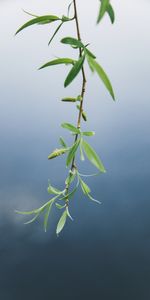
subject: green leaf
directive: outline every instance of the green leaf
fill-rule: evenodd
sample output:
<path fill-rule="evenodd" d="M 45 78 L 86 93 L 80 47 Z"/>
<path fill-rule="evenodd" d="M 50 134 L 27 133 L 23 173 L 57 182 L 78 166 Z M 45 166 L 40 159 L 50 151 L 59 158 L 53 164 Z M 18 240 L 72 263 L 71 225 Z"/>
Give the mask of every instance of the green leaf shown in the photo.
<path fill-rule="evenodd" d="M 62 22 L 67 22 L 73 20 L 71 19 L 67 16 L 63 15 L 62 18 Z"/>
<path fill-rule="evenodd" d="M 56 232 L 57 235 L 61 232 L 65 225 L 67 217 L 67 211 L 65 210 L 62 215 L 57 225 Z"/>
<path fill-rule="evenodd" d="M 69 193 L 63 197 L 58 200 L 63 200 L 70 199 L 74 196 L 75 192 L 76 192 L 79 185 L 79 179 L 74 189 Z"/>
<path fill-rule="evenodd" d="M 91 191 L 87 184 L 80 178 L 80 183 L 83 193 L 87 195 L 87 193 L 88 195 Z"/>
<path fill-rule="evenodd" d="M 67 215 L 73 222 L 73 219 L 71 215 L 70 214 L 68 207 L 66 207 Z"/>
<path fill-rule="evenodd" d="M 55 199 L 52 199 L 49 204 L 47 208 L 47 210 L 44 217 L 44 229 L 46 233 L 47 229 L 47 228 L 49 216 L 51 209 Z"/>
<path fill-rule="evenodd" d="M 68 130 L 77 134 L 80 134 L 80 130 L 71 124 L 69 123 L 64 123 L 60 125 L 62 126 L 61 127 Z"/>
<path fill-rule="evenodd" d="M 66 164 L 67 167 L 70 165 L 73 159 L 78 148 L 80 143 L 80 139 L 78 139 L 70 149 L 70 150 L 67 157 Z"/>
<path fill-rule="evenodd" d="M 60 29 L 63 24 L 63 23 L 64 22 L 60 23 L 58 27 L 56 29 L 54 33 L 48 43 L 49 46 L 50 44 L 56 35 L 57 33 Z"/>
<path fill-rule="evenodd" d="M 109 16 L 112 23 L 112 25 L 115 21 L 115 14 L 113 8 L 111 4 L 109 4 L 107 8 L 107 12 Z"/>
<path fill-rule="evenodd" d="M 82 147 L 82 143 L 83 139 L 81 137 L 80 148 L 80 157 L 81 161 L 84 161 L 85 160 Z"/>
<path fill-rule="evenodd" d="M 47 190 L 48 194 L 53 194 L 58 195 L 62 194 L 62 191 L 61 191 L 56 188 L 55 188 L 49 184 Z"/>
<path fill-rule="evenodd" d="M 83 56 L 79 58 L 79 59 L 74 65 L 70 71 L 64 83 L 64 86 L 67 87 L 75 78 L 81 70 L 82 69 L 85 58 L 85 55 L 83 55 Z"/>
<path fill-rule="evenodd" d="M 65 205 L 60 205 L 59 203 L 55 203 L 55 204 L 58 209 L 62 209 L 66 207 L 66 203 Z"/>
<path fill-rule="evenodd" d="M 43 65 L 39 68 L 39 70 L 44 68 L 47 67 L 56 65 L 63 64 L 67 65 L 70 64 L 74 65 L 75 61 L 75 60 L 68 58 L 60 58 L 58 59 L 57 59 L 50 61 L 47 63 Z"/>
<path fill-rule="evenodd" d="M 99 203 L 97 204 L 102 204 L 102 202 L 98 201 L 98 200 L 93 198 L 90 194 L 87 194 L 87 197 L 94 202 Z"/>
<path fill-rule="evenodd" d="M 113 99 L 114 101 L 115 99 L 115 97 L 113 89 L 110 81 L 108 77 L 103 69 L 98 63 L 98 62 L 90 57 L 88 57 L 88 62 L 90 62 L 90 64 L 93 70 L 95 70 L 102 81 L 109 92 Z"/>
<path fill-rule="evenodd" d="M 83 132 L 81 133 L 85 136 L 94 136 L 95 134 L 95 132 L 94 131 L 91 131 L 87 132 Z"/>
<path fill-rule="evenodd" d="M 50 23 L 58 20 L 62 20 L 59 17 L 51 15 L 46 15 L 44 16 L 36 17 L 33 19 L 32 19 L 19 28 L 16 33 L 17 34 L 24 29 L 32 25 L 42 23 L 40 24 Z"/>
<path fill-rule="evenodd" d="M 59 140 L 61 146 L 64 148 L 67 148 L 67 146 L 63 138 L 61 136 Z"/>
<path fill-rule="evenodd" d="M 62 101 L 65 102 L 76 102 L 77 100 L 77 98 L 67 97 L 65 98 L 63 98 Z"/>
<path fill-rule="evenodd" d="M 107 10 L 109 4 L 109 0 L 99 0 L 101 1 L 99 15 L 98 16 L 97 23 L 99 23 L 103 17 L 105 13 Z"/>
<path fill-rule="evenodd" d="M 40 209 L 34 209 L 36 210 L 28 211 L 21 211 L 15 210 L 15 213 L 23 215 L 30 215 L 39 213 Z"/>
<path fill-rule="evenodd" d="M 35 215 L 32 219 L 24 223 L 25 225 L 33 223 L 38 217 L 40 213 L 39 211 L 39 213 Z"/>
<path fill-rule="evenodd" d="M 96 167 L 101 171 L 99 172 L 105 173 L 106 171 L 100 159 L 93 148 L 85 141 L 83 140 L 82 144 L 83 146 L 84 151 L 87 157 L 91 162 Z"/>
<path fill-rule="evenodd" d="M 87 60 L 89 67 L 93 74 L 95 70 L 92 63 L 93 61 L 91 57 L 92 56 L 86 55 Z"/>
<path fill-rule="evenodd" d="M 39 16 L 31 13 L 23 9 L 23 12 L 27 14 L 28 15 L 35 17 L 39 17 Z"/>
<path fill-rule="evenodd" d="M 72 172 L 70 169 L 68 177 L 66 178 L 65 183 L 66 185 L 70 186 L 70 184 L 74 181 L 77 174 L 76 168 L 75 170 L 74 168 Z"/>
<path fill-rule="evenodd" d="M 75 38 L 70 37 L 66 37 L 62 39 L 61 42 L 61 43 L 66 44 L 68 44 L 72 46 L 76 46 L 78 48 L 84 48 L 84 47 L 83 43 L 79 40 Z"/>
<path fill-rule="evenodd" d="M 96 59 L 96 57 L 89 49 L 85 48 L 84 50 L 86 55 L 87 55 L 93 58 L 94 59 Z"/>
<path fill-rule="evenodd" d="M 60 149 L 55 149 L 48 157 L 48 159 L 52 159 L 57 157 L 63 154 L 64 154 L 69 151 L 70 148 L 64 148 Z"/>
<path fill-rule="evenodd" d="M 73 5 L 73 1 L 71 1 L 71 2 L 68 6 L 68 11 L 67 15 L 69 16 L 71 7 Z"/>

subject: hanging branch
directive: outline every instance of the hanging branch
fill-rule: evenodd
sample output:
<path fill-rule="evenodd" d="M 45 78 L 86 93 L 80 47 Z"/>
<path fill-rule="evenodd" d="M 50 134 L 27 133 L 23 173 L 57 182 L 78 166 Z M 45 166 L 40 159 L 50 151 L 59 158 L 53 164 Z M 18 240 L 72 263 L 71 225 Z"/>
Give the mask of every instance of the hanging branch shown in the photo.
<path fill-rule="evenodd" d="M 76 97 L 66 97 L 62 99 L 63 102 L 70 103 L 76 103 L 76 107 L 78 110 L 78 114 L 77 125 L 66 123 L 60 124 L 63 128 L 71 132 L 75 137 L 72 145 L 69 147 L 61 136 L 59 142 L 62 148 L 55 149 L 48 157 L 49 160 L 53 159 L 64 154 L 67 154 L 66 165 L 69 169 L 68 175 L 65 181 L 65 186 L 63 190 L 60 190 L 54 187 L 49 183 L 47 190 L 49 194 L 54 196 L 40 208 L 34 210 L 25 212 L 21 211 L 15 211 L 19 214 L 30 216 L 30 215 L 34 217 L 24 224 L 28 224 L 33 222 L 38 218 L 41 213 L 44 213 L 44 229 L 46 232 L 50 212 L 54 204 L 58 209 L 63 211 L 56 228 L 57 235 L 62 231 L 68 217 L 72 220 L 69 210 L 70 201 L 76 192 L 79 186 L 80 186 L 83 193 L 85 195 L 91 200 L 97 203 L 101 203 L 101 202 L 93 198 L 89 186 L 83 181 L 83 177 L 88 177 L 97 175 L 106 172 L 105 168 L 101 160 L 95 151 L 85 139 L 85 137 L 92 137 L 96 133 L 92 131 L 81 131 L 81 120 L 87 121 L 87 117 L 83 107 L 86 85 L 85 61 L 87 61 L 89 67 L 92 73 L 97 73 L 103 83 L 110 94 L 113 100 L 115 100 L 113 89 L 110 81 L 104 70 L 96 60 L 96 56 L 89 49 L 89 45 L 84 44 L 81 38 L 79 21 L 76 0 L 73 0 L 68 7 L 68 14 L 61 17 L 50 15 L 39 16 L 25 11 L 28 15 L 34 17 L 17 30 L 16 34 L 28 27 L 34 25 L 43 25 L 58 22 L 59 24 L 53 34 L 48 43 L 48 45 L 52 42 L 59 30 L 67 23 L 74 21 L 75 23 L 77 37 L 64 37 L 61 41 L 64 45 L 68 45 L 75 49 L 77 49 L 79 53 L 77 60 L 72 58 L 65 57 L 52 60 L 43 65 L 38 69 L 45 69 L 43 68 L 59 65 L 70 65 L 71 68 L 64 82 L 64 87 L 66 87 L 72 83 L 80 72 L 82 77 L 80 94 Z M 79 172 L 79 167 L 77 166 L 76 157 L 78 151 L 80 151 L 80 158 L 82 162 L 86 158 L 98 169 L 99 173 L 90 175 L 84 175 Z M 107 13 L 112 23 L 114 23 L 115 17 L 113 8 L 109 0 L 100 0 L 100 7 L 97 22 L 98 24 Z M 74 16 L 70 18 L 70 10 L 73 5 Z"/>

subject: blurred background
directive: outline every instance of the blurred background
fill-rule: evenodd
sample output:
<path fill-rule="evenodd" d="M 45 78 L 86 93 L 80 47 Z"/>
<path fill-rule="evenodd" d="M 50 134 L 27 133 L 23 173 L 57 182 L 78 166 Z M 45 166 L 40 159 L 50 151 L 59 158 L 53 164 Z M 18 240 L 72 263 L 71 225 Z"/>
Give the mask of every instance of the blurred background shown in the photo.
<path fill-rule="evenodd" d="M 87 180 L 92 189 L 94 197 L 102 201 L 101 207 L 89 201 L 79 191 L 72 202 L 70 210 L 75 222 L 68 221 L 62 234 L 57 239 L 55 230 L 60 214 L 54 209 L 50 217 L 48 233 L 44 234 L 42 220 L 28 226 L 23 224 L 27 219 L 14 213 L 14 209 L 27 210 L 40 206 L 48 200 L 47 190 L 48 178 L 53 185 L 63 188 L 66 171 L 64 157 L 49 162 L 46 157 L 58 144 L 59 135 L 63 135 L 70 143 L 69 134 L 59 126 L 64 121 L 75 123 L 77 118 L 75 106 L 60 102 L 62 97 L 78 95 L 80 90 L 80 75 L 67 89 L 63 89 L 63 82 L 69 69 L 60 66 L 37 71 L 42 64 L 56 57 L 66 56 L 75 57 L 78 52 L 58 42 L 64 36 L 75 36 L 74 24 L 65 24 L 50 47 L 46 45 L 56 26 L 33 26 L 14 37 L 15 31 L 30 18 L 21 10 L 24 9 L 38 15 L 51 14 L 59 15 L 66 14 L 69 1 L 0 0 L 0 35 L 1 39 L 0 54 L 0 237 L 0 263 L 1 267 L 0 284 L 0 295 L 2 300 L 37 299 L 62 299 L 147 300 L 150 296 L 150 202 L 149 198 L 150 188 L 149 178 L 150 174 L 150 162 L 149 158 L 150 148 L 149 130 L 150 124 L 150 91 L 149 87 L 150 67 L 150 0 L 134 0 L 112 1 L 116 14 L 116 23 L 112 26 L 107 16 L 99 26 L 95 26 L 100 1 L 77 1 L 83 42 L 91 44 L 90 48 L 96 55 L 98 60 L 109 76 L 114 88 L 117 101 L 114 103 L 97 76 L 93 76 L 87 69 L 88 82 L 85 103 L 89 123 L 83 125 L 85 130 L 96 130 L 96 136 L 90 141 L 100 155 L 107 170 L 106 174 Z M 82 173 L 96 172 L 94 168 L 85 162 L 80 165 Z"/>

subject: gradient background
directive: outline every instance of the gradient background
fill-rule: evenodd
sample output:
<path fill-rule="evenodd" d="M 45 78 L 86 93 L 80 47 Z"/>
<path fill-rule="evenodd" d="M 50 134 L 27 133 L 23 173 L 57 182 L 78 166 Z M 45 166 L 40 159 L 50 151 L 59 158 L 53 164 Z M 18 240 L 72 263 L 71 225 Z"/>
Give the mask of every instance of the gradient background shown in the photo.
<path fill-rule="evenodd" d="M 14 214 L 14 209 L 26 210 L 37 207 L 48 200 L 47 190 L 47 182 L 50 178 L 53 185 L 63 186 L 66 170 L 64 172 L 64 159 L 60 158 L 51 162 L 47 162 L 47 155 L 57 146 L 59 135 L 70 136 L 58 125 L 64 121 L 75 122 L 76 118 L 74 107 L 60 102 L 61 97 L 71 95 L 77 95 L 79 91 L 80 77 L 67 89 L 63 89 L 63 81 L 68 71 L 63 67 L 59 67 L 37 71 L 40 65 L 57 56 L 73 56 L 75 51 L 58 43 L 63 36 L 75 34 L 74 25 L 65 25 L 49 49 L 47 42 L 56 25 L 30 28 L 14 38 L 15 30 L 29 18 L 21 11 L 21 7 L 36 14 L 65 14 L 69 1 L 27 0 L 0 0 L 0 147 L 0 294 L 0 300 L 58 299 L 145 300 L 150 299 L 150 184 L 149 180 L 150 172 L 150 141 L 149 137 L 150 117 L 150 90 L 149 86 L 150 68 L 150 0 L 132 0 L 112 1 L 116 12 L 116 23 L 112 27 L 107 16 L 100 26 L 95 27 L 99 1 L 77 1 L 83 40 L 91 43 L 91 48 L 110 77 L 115 90 L 117 102 L 113 102 L 99 79 L 88 72 L 88 84 L 86 96 L 86 105 L 89 122 L 84 125 L 84 129 L 96 131 L 96 137 L 91 140 L 92 144 L 101 156 L 108 174 L 88 180 L 95 196 L 104 203 L 100 206 L 92 203 L 79 193 L 72 203 L 71 210 L 75 222 L 69 222 L 58 239 L 54 233 L 59 214 L 53 210 L 50 220 L 48 233 L 44 234 L 41 222 L 27 226 L 23 224 L 25 218 Z M 82 172 L 92 172 L 96 170 L 84 162 L 81 166 Z"/>

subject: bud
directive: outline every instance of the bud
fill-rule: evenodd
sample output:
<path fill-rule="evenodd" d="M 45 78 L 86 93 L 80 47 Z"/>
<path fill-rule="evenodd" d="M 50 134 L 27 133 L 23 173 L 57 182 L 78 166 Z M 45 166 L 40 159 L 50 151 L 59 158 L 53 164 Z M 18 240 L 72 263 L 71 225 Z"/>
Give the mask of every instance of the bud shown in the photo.
<path fill-rule="evenodd" d="M 48 159 L 51 159 L 56 158 L 56 157 L 61 155 L 65 153 L 70 149 L 66 148 L 68 149 L 64 148 L 61 148 L 63 149 L 55 149 L 48 157 Z"/>

